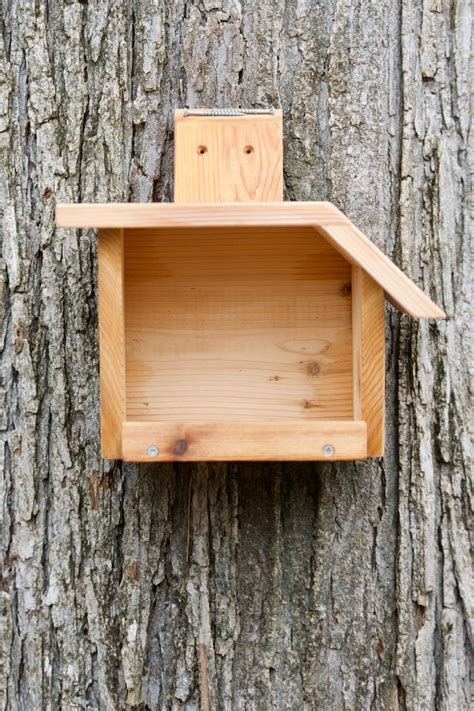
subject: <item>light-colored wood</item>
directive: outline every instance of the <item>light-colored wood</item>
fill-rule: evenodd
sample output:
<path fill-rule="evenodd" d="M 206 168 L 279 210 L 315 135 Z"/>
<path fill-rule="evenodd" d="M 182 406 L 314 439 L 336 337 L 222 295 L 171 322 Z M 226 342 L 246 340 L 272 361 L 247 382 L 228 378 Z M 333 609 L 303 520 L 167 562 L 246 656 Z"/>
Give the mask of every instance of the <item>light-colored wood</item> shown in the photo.
<path fill-rule="evenodd" d="M 154 228 L 158 227 L 165 228 L 256 226 L 268 227 L 277 226 L 312 226 L 316 224 L 348 224 L 348 219 L 329 202 L 311 202 L 260 202 L 194 204 L 162 203 L 99 203 L 59 204 L 56 208 L 56 222 L 58 227 L 83 228 Z"/>
<path fill-rule="evenodd" d="M 283 201 L 282 138 L 282 110 L 276 110 L 273 115 L 250 115 L 226 117 L 185 116 L 183 109 L 175 112 L 175 187 L 174 198 L 176 203 L 190 202 L 199 203 L 265 201 Z"/>
<path fill-rule="evenodd" d="M 127 420 L 219 421 L 352 419 L 351 267 L 313 228 L 275 228 L 262 230 L 233 227 L 224 231 L 215 229 L 125 231 L 125 283 L 127 394 Z"/>
<path fill-rule="evenodd" d="M 353 393 L 353 420 L 362 420 L 362 403 L 361 392 L 362 370 L 362 354 L 361 331 L 362 313 L 361 300 L 362 292 L 360 275 L 361 271 L 359 267 L 352 266 L 351 281 L 352 311 L 352 371 Z"/>
<path fill-rule="evenodd" d="M 125 344 L 124 321 L 123 244 L 123 230 L 100 230 L 98 244 L 99 332 L 100 356 L 100 397 L 102 453 L 105 458 L 118 459 L 122 458 L 122 424 L 125 417 Z"/>
<path fill-rule="evenodd" d="M 367 455 L 366 422 L 342 421 L 254 422 L 212 422 L 197 423 L 145 422 L 125 422 L 123 430 L 123 456 L 126 461 L 189 461 L 212 460 L 216 461 L 235 460 L 339 460 L 363 458 Z M 159 455 L 151 458 L 148 452 L 150 447 L 158 447 Z M 335 448 L 331 454 L 324 454 L 326 444 Z"/>
<path fill-rule="evenodd" d="M 445 314 L 336 208 L 329 203 L 298 202 L 276 203 L 254 203 L 245 203 L 200 205 L 152 204 L 58 205 L 56 212 L 58 226 L 65 227 L 206 227 L 259 226 L 265 227 L 311 225 L 321 234 L 351 263 L 362 268 L 383 288 L 387 298 L 399 309 L 417 318 L 445 318 Z"/>
<path fill-rule="evenodd" d="M 368 456 L 384 456 L 384 425 L 385 367 L 384 292 L 360 267 L 352 267 L 353 345 L 353 366 L 354 420 L 364 420 L 367 424 L 367 448 Z"/>

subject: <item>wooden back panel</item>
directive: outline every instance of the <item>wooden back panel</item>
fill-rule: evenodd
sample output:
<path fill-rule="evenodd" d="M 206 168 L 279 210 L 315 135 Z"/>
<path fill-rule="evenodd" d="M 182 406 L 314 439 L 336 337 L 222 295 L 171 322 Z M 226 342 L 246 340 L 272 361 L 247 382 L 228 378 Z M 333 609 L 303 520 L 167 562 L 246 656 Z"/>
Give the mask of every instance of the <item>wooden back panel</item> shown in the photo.
<path fill-rule="evenodd" d="M 277 109 L 273 115 L 250 115 L 225 117 L 185 116 L 183 110 L 175 113 L 175 185 L 174 200 L 178 203 L 201 203 L 267 201 L 279 201 L 283 200 L 282 145 L 282 111 Z"/>
<path fill-rule="evenodd" d="M 226 229 L 192 228 L 188 230 L 125 230 L 125 295 L 127 386 L 127 421 L 171 421 L 180 422 L 219 421 L 352 419 L 351 266 L 330 245 L 311 228 L 235 228 Z"/>

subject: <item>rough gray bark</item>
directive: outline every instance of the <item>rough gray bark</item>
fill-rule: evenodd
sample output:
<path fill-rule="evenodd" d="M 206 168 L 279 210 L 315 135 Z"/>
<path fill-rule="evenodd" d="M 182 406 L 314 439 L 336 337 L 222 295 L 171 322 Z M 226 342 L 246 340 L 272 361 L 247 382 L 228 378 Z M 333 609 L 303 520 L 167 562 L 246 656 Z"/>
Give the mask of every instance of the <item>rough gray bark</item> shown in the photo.
<path fill-rule="evenodd" d="M 468 180 L 470 9 L 468 0 L 320 0 L 173 0 L 98 0 L 89 3 L 36 0 L 4 0 L 0 85 L 0 167 L 3 222 L 1 275 L 1 468 L 3 581 L 0 592 L 0 708 L 9 709 L 353 709 L 463 710 L 468 708 L 470 612 L 469 542 L 470 486 L 468 462 L 469 368 Z M 282 105 L 285 113 L 285 185 L 288 199 L 332 199 L 448 311 L 448 321 L 418 324 L 387 309 L 387 452 L 384 460 L 341 465 L 273 464 L 138 466 L 101 461 L 99 451 L 95 234 L 54 229 L 55 201 L 169 200 L 172 196 L 173 110 L 182 106 L 240 106 Z"/>

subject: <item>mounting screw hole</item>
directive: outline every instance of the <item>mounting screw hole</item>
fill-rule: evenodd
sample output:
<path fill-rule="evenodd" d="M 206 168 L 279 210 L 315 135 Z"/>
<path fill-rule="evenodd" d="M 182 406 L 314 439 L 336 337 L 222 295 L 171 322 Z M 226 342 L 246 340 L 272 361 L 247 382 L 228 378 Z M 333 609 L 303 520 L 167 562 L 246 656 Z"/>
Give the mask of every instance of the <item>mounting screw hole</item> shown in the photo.
<path fill-rule="evenodd" d="M 253 153 L 254 149 L 253 146 L 249 145 L 246 145 L 244 148 L 244 153 L 248 155 L 252 153 Z"/>
<path fill-rule="evenodd" d="M 159 448 L 155 446 L 150 446 L 147 451 L 147 455 L 151 458 L 157 457 L 159 454 Z"/>
<path fill-rule="evenodd" d="M 207 146 L 201 145 L 200 144 L 197 148 L 197 152 L 199 155 L 203 155 L 207 153 Z"/>
<path fill-rule="evenodd" d="M 333 445 L 329 444 L 325 444 L 322 449 L 324 456 L 329 457 L 334 455 L 335 451 L 335 449 Z"/>

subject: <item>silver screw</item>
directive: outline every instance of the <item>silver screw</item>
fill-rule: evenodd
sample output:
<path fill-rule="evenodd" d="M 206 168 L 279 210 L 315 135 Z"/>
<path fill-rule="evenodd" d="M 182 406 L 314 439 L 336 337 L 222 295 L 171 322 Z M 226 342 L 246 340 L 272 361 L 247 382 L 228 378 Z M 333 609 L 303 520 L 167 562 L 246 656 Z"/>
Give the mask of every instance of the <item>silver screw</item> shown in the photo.
<path fill-rule="evenodd" d="M 325 444 L 322 449 L 324 456 L 329 457 L 335 454 L 335 449 L 333 445 L 329 444 Z"/>
<path fill-rule="evenodd" d="M 206 110 L 204 109 L 185 109 L 183 116 L 209 116 L 213 117 L 232 116 L 239 116 L 257 114 L 268 114 L 273 115 L 275 110 L 273 108 L 261 109 L 247 109 L 235 108 L 213 109 Z"/>
<path fill-rule="evenodd" d="M 159 448 L 155 446 L 150 446 L 147 451 L 148 456 L 152 458 L 157 457 L 159 454 Z"/>

